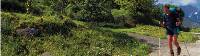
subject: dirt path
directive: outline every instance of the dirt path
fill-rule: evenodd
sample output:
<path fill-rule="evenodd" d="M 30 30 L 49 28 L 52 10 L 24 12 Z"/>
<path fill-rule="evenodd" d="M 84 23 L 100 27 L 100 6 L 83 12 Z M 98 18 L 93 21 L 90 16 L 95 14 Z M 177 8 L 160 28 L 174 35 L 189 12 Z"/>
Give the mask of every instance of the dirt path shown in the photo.
<path fill-rule="evenodd" d="M 165 39 L 160 40 L 160 43 L 158 38 L 148 37 L 150 36 L 145 36 L 133 33 L 128 33 L 128 35 L 134 37 L 139 40 L 143 42 L 145 42 L 151 45 L 152 47 L 152 52 L 148 55 L 151 56 L 169 56 L 169 51 L 167 45 L 167 40 Z M 182 49 L 181 55 L 179 56 L 189 56 L 187 52 L 187 50 L 188 48 L 188 52 L 190 53 L 190 56 L 200 56 L 200 40 L 199 40 L 195 43 L 186 43 L 186 45 L 186 46 L 185 47 L 185 44 L 184 43 L 180 43 L 180 45 Z M 176 48 L 174 48 L 174 51 L 176 55 Z M 159 42 L 160 44 L 160 50 L 159 47 Z M 186 50 L 186 48 L 187 45 L 187 48 L 187 49 Z M 174 45 L 173 47 L 175 47 Z"/>

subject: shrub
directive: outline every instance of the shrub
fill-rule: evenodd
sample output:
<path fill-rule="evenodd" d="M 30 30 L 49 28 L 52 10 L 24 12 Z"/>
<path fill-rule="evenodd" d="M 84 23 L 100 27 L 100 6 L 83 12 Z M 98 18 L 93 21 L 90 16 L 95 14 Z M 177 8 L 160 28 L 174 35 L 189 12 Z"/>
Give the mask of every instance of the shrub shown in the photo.
<path fill-rule="evenodd" d="M 40 17 L 24 14 L 16 13 L 9 13 L 3 12 L 2 15 L 2 23 L 1 21 L 2 27 L 2 33 L 8 35 L 13 35 L 11 34 L 18 35 L 22 35 L 20 34 L 25 35 L 30 34 L 30 32 L 38 32 L 33 35 L 42 33 L 49 34 L 55 34 L 59 33 L 60 34 L 64 34 L 68 35 L 70 33 L 70 29 L 76 28 L 79 26 L 75 24 L 75 23 L 70 20 L 65 18 L 63 19 L 58 18 L 54 16 L 50 16 Z"/>
<path fill-rule="evenodd" d="M 120 10 L 116 9 L 114 9 L 112 10 L 112 14 L 114 17 L 114 23 L 119 24 L 125 27 L 135 27 L 136 26 L 136 22 L 134 18 L 133 19 L 131 15 L 130 17 L 130 14 L 127 10 L 123 9 L 118 9 Z"/>
<path fill-rule="evenodd" d="M 2 3 L 1 6 L 3 7 L 1 7 L 3 11 L 7 11 L 16 12 L 20 12 L 25 13 L 26 11 L 26 4 L 25 6 L 26 1 L 29 1 L 27 0 L 2 0 L 1 3 Z"/>

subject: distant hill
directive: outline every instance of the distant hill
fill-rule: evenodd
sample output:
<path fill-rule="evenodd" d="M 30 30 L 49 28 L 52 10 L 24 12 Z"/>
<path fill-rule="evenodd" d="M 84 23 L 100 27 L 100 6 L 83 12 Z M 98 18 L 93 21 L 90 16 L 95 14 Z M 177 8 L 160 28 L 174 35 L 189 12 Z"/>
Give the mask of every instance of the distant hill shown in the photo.
<path fill-rule="evenodd" d="M 185 14 L 185 18 L 183 24 L 185 27 L 200 27 L 200 16 L 199 12 L 200 14 L 200 9 L 197 8 L 190 5 L 186 5 L 188 6 L 182 6 L 180 7 L 184 10 Z"/>

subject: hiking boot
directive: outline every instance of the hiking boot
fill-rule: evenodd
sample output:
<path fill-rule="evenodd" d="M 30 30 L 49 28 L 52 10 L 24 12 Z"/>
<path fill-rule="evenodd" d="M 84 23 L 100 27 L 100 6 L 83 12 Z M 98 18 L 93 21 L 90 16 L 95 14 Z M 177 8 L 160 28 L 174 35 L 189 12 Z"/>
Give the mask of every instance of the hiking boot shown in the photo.
<path fill-rule="evenodd" d="M 173 50 L 170 50 L 170 56 L 174 56 L 174 54 Z"/>
<path fill-rule="evenodd" d="M 179 46 L 177 49 L 177 55 L 180 55 L 181 51 L 181 48 Z"/>

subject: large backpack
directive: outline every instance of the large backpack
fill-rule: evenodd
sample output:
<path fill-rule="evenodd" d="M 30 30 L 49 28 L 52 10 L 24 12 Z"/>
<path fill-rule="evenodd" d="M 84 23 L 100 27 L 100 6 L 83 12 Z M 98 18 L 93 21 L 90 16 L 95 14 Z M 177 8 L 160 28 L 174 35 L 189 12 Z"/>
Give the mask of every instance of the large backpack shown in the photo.
<path fill-rule="evenodd" d="M 182 22 L 183 18 L 185 15 L 182 9 L 181 8 L 174 5 L 169 5 L 169 8 L 171 9 L 169 9 L 171 13 L 175 13 L 178 14 L 179 17 Z"/>
<path fill-rule="evenodd" d="M 184 15 L 185 16 L 184 12 L 181 8 L 174 5 L 171 5 L 169 6 L 170 10 L 169 8 L 170 13 L 177 14 L 181 22 L 183 22 L 184 17 L 183 19 Z M 179 31 L 177 32 L 182 31 L 183 25 L 182 27 L 182 23 L 179 28 L 178 26 L 179 29 L 176 31 Z"/>
<path fill-rule="evenodd" d="M 166 11 L 169 10 L 170 15 L 171 13 L 173 14 L 177 14 L 176 15 L 178 14 L 179 20 L 180 18 L 181 22 L 183 22 L 183 18 L 185 15 L 182 9 L 181 8 L 174 5 L 167 5 L 163 6 L 163 13 L 164 11 L 163 15 L 166 15 Z M 182 28 L 182 24 L 179 28 L 179 30 L 183 30 L 180 28 Z M 169 8 L 164 7 L 167 6 Z M 174 15 L 172 15 L 172 16 L 173 16 Z"/>

